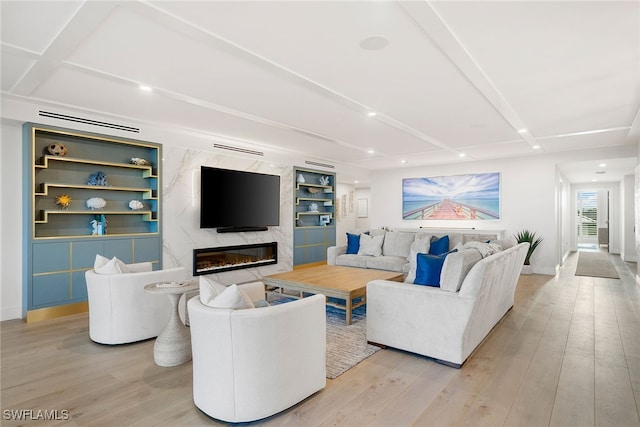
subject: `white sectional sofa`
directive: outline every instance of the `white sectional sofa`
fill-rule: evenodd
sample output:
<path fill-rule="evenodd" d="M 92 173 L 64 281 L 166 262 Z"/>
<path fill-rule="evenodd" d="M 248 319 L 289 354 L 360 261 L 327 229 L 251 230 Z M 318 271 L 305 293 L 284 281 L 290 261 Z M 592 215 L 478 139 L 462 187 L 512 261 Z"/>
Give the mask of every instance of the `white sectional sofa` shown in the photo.
<path fill-rule="evenodd" d="M 354 254 L 347 253 L 348 245 L 328 247 L 327 252 L 327 264 L 363 268 L 368 268 L 408 273 L 409 269 L 409 256 L 412 243 L 421 235 L 441 237 L 445 235 L 449 236 L 449 251 L 458 245 L 474 241 L 500 240 L 503 234 L 501 230 L 491 231 L 479 231 L 468 229 L 428 229 L 387 231 L 380 229 L 365 232 L 374 238 L 382 236 L 381 253 L 369 252 Z M 357 236 L 363 233 L 352 233 Z"/>
<path fill-rule="evenodd" d="M 460 367 L 491 330 L 513 305 L 515 290 L 529 243 L 522 243 L 493 254 L 474 254 L 474 250 L 464 250 L 447 256 L 442 271 L 440 287 L 426 286 L 380 280 L 369 282 L 367 286 L 367 339 L 371 342 L 412 352 L 433 358 L 450 366 Z"/>

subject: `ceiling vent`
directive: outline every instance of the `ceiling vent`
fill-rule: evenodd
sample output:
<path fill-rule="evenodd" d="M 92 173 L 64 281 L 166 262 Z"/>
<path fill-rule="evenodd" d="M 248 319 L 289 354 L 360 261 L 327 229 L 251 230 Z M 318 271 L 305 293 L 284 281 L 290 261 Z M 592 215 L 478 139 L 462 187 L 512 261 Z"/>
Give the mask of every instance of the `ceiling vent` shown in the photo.
<path fill-rule="evenodd" d="M 312 161 L 306 160 L 305 163 L 309 165 L 317 166 L 322 167 L 333 169 L 335 169 L 335 165 L 328 164 Z"/>
<path fill-rule="evenodd" d="M 40 110 L 39 112 L 39 116 L 57 119 L 67 121 L 103 127 L 125 131 L 127 132 L 140 133 L 140 129 L 138 128 L 123 125 L 99 121 L 94 120 L 75 116 L 66 115 L 58 113 L 44 111 Z"/>
<path fill-rule="evenodd" d="M 214 148 L 237 152 L 247 154 L 259 156 L 264 156 L 263 152 L 232 146 L 214 143 L 213 146 Z"/>

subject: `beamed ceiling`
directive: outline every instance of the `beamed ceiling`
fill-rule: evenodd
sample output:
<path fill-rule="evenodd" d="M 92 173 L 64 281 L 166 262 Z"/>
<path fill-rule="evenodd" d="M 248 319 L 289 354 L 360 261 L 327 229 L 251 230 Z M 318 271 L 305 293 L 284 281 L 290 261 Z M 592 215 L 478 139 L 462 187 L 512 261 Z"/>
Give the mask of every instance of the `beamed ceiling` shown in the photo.
<path fill-rule="evenodd" d="M 1 1 L 2 98 L 36 102 L 49 109 L 62 108 L 129 124 L 170 126 L 244 148 L 301 154 L 319 161 L 369 170 L 548 154 L 595 148 L 605 149 L 637 143 L 640 101 L 640 1 L 254 1 L 68 1 Z M 608 163 L 609 177 L 632 172 L 636 159 L 604 158 L 599 162 Z M 586 179 L 578 165 L 564 165 L 572 181 Z M 598 166 L 584 164 L 590 175 Z"/>

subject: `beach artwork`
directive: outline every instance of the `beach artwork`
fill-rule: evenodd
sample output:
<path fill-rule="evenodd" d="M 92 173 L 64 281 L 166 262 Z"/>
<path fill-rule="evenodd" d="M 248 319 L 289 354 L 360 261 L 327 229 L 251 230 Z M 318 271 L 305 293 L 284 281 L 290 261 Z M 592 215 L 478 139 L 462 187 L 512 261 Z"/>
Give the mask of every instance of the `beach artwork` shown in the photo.
<path fill-rule="evenodd" d="M 481 173 L 473 174 L 419 178 L 407 178 L 403 179 L 402 201 L 403 205 L 403 219 L 408 220 L 497 220 L 500 216 L 500 173 Z"/>

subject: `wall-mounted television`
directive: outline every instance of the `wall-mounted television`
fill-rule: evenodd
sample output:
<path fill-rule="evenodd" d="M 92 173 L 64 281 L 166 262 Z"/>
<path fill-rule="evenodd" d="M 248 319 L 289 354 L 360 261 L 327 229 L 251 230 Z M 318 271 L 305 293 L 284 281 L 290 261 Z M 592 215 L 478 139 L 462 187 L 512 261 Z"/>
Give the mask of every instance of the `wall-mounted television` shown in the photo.
<path fill-rule="evenodd" d="M 217 228 L 217 232 L 262 231 L 267 230 L 267 226 L 278 226 L 280 214 L 280 176 L 243 171 L 224 169 L 205 166 L 201 166 L 201 191 L 200 228 Z"/>

